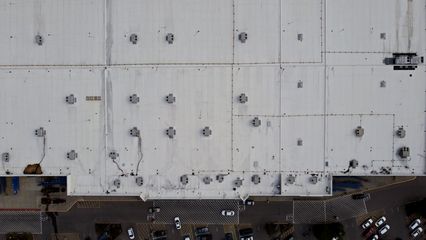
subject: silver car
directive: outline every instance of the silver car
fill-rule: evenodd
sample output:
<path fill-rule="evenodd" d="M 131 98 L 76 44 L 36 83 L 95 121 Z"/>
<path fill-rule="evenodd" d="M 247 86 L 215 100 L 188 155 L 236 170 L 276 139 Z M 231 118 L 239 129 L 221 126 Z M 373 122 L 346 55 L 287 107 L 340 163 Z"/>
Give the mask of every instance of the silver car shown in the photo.
<path fill-rule="evenodd" d="M 421 222 L 420 219 L 415 219 L 414 222 L 413 220 L 409 226 L 409 229 L 412 230 L 416 229 L 419 225 L 420 227 Z"/>
<path fill-rule="evenodd" d="M 388 225 L 387 225 L 383 226 L 383 227 L 379 229 L 378 233 L 381 235 L 385 235 L 390 229 L 390 226 Z"/>
<path fill-rule="evenodd" d="M 411 234 L 412 237 L 415 238 L 419 236 L 423 231 L 422 227 L 418 227 L 418 228 L 414 230 Z"/>
<path fill-rule="evenodd" d="M 128 233 L 129 239 L 133 240 L 134 238 L 135 240 L 135 236 L 134 233 L 133 228 L 128 228 Z"/>

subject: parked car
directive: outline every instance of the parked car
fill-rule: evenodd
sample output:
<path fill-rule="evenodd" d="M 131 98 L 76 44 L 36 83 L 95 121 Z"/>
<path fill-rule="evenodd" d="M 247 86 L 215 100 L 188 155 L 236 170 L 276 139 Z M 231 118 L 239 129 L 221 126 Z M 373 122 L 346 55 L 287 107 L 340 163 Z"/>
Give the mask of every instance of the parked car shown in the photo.
<path fill-rule="evenodd" d="M 195 233 L 198 235 L 203 234 L 207 234 L 209 231 L 208 227 L 199 227 L 201 228 L 196 228 Z"/>
<path fill-rule="evenodd" d="M 387 225 L 383 226 L 383 227 L 379 229 L 378 233 L 381 235 L 385 235 L 390 229 L 390 226 L 388 225 Z"/>
<path fill-rule="evenodd" d="M 225 240 L 233 240 L 233 238 L 232 233 L 226 233 L 225 236 Z"/>
<path fill-rule="evenodd" d="M 378 227 L 379 227 L 385 223 L 386 221 L 386 217 L 383 216 L 381 217 L 375 222 L 375 226 Z"/>
<path fill-rule="evenodd" d="M 254 200 L 246 200 L 245 203 L 245 205 L 250 206 L 254 206 L 255 204 Z"/>
<path fill-rule="evenodd" d="M 41 200 L 41 204 L 56 204 L 65 203 L 66 201 L 66 199 L 58 198 L 42 198 Z"/>
<path fill-rule="evenodd" d="M 128 232 L 129 239 L 133 239 L 131 240 L 135 239 L 135 237 L 134 233 L 133 228 L 128 228 L 127 232 Z"/>
<path fill-rule="evenodd" d="M 365 230 L 372 226 L 373 222 L 373 220 L 374 219 L 370 218 L 368 219 L 363 223 L 362 223 L 361 227 Z"/>
<path fill-rule="evenodd" d="M 251 228 L 246 228 L 244 229 L 240 229 L 239 232 L 240 239 L 248 240 L 250 236 L 251 237 L 252 237 L 254 233 L 253 229 Z"/>
<path fill-rule="evenodd" d="M 183 238 L 183 240 L 191 240 L 189 235 L 185 235 Z"/>
<path fill-rule="evenodd" d="M 352 195 L 352 199 L 357 200 L 363 200 L 361 199 L 369 200 L 370 198 L 370 194 L 368 193 L 359 193 L 361 194 L 356 194 Z"/>
<path fill-rule="evenodd" d="M 153 234 L 153 235 L 152 239 L 155 240 L 163 240 L 167 239 L 167 232 L 164 230 L 157 230 L 159 231 L 155 231 Z"/>
<path fill-rule="evenodd" d="M 373 227 L 370 227 L 368 230 L 364 231 L 363 236 L 367 239 L 368 239 L 374 235 L 376 234 L 377 228 Z"/>
<path fill-rule="evenodd" d="M 415 238 L 419 236 L 423 231 L 422 227 L 419 227 L 415 229 L 411 234 L 412 237 Z"/>
<path fill-rule="evenodd" d="M 164 230 L 157 230 L 159 231 L 155 231 L 153 234 L 154 237 L 162 237 L 167 235 L 167 232 Z"/>
<path fill-rule="evenodd" d="M 43 188 L 42 187 L 41 192 L 44 194 L 46 194 L 58 192 L 64 192 L 66 191 L 65 187 L 61 187 L 50 186 Z"/>
<path fill-rule="evenodd" d="M 156 213 L 160 212 L 160 208 L 158 207 L 152 207 L 148 209 L 149 213 Z"/>
<path fill-rule="evenodd" d="M 240 240 L 254 240 L 253 236 L 248 236 L 250 237 L 240 237 Z"/>
<path fill-rule="evenodd" d="M 181 229 L 181 225 L 180 218 L 179 217 L 175 217 L 174 220 L 175 226 L 177 230 L 180 230 Z"/>
<path fill-rule="evenodd" d="M 409 229 L 412 230 L 416 229 L 419 225 L 420 226 L 421 223 L 420 219 L 416 218 L 418 219 L 413 220 L 409 226 Z"/>
<path fill-rule="evenodd" d="M 213 240 L 213 238 L 211 234 L 206 234 L 202 235 L 196 236 L 196 240 Z"/>
<path fill-rule="evenodd" d="M 373 236 L 368 239 L 370 240 L 378 240 L 379 238 L 380 237 L 376 234 L 374 235 Z"/>
<path fill-rule="evenodd" d="M 235 212 L 232 210 L 222 210 L 221 214 L 224 216 L 230 217 L 235 215 Z"/>

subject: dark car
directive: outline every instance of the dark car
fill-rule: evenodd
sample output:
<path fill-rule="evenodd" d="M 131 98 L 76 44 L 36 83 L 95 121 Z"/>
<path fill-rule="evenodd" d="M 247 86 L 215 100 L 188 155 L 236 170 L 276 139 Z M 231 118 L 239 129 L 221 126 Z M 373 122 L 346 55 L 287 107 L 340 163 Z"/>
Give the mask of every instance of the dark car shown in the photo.
<path fill-rule="evenodd" d="M 152 235 L 153 235 L 152 239 L 155 240 L 163 240 L 167 239 L 167 232 L 164 230 L 157 230 L 159 231 L 155 231 Z"/>
<path fill-rule="evenodd" d="M 148 209 L 149 213 L 156 213 L 160 212 L 160 208 L 158 207 L 152 207 Z"/>
<path fill-rule="evenodd" d="M 212 240 L 213 239 L 211 234 L 207 234 L 205 235 L 198 236 L 197 235 L 196 240 Z"/>
<path fill-rule="evenodd" d="M 225 236 L 225 240 L 233 240 L 233 238 L 232 233 L 226 233 Z"/>
<path fill-rule="evenodd" d="M 67 190 L 63 187 L 44 187 L 46 188 L 42 188 L 41 192 L 44 194 L 46 194 L 58 192 L 64 192 Z"/>
<path fill-rule="evenodd" d="M 253 236 L 254 232 L 252 228 L 247 228 L 243 229 L 240 229 L 239 232 L 240 237 L 248 237 Z"/>
<path fill-rule="evenodd" d="M 66 201 L 66 199 L 58 198 L 42 198 L 41 200 L 41 204 L 56 204 L 65 203 Z"/>
<path fill-rule="evenodd" d="M 207 234 L 209 231 L 208 227 L 199 227 L 201 228 L 196 228 L 195 232 L 197 236 L 198 235 Z"/>
<path fill-rule="evenodd" d="M 356 194 L 352 195 L 352 199 L 356 200 L 360 200 L 364 199 L 366 200 L 370 199 L 370 194 L 366 193 L 359 193 L 361 194 Z"/>

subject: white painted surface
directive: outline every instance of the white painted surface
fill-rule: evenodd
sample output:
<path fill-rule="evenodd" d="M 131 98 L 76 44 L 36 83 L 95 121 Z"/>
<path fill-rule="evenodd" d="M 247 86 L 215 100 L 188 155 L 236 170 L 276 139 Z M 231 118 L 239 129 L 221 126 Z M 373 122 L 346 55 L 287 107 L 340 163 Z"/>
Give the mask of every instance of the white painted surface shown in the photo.
<path fill-rule="evenodd" d="M 235 30 L 234 34 L 235 44 L 235 63 L 276 63 L 280 61 L 280 13 L 281 0 L 260 1 L 256 0 L 237 0 L 234 2 L 235 8 Z M 248 37 L 247 41 L 243 43 L 238 39 L 239 33 L 247 33 Z"/>
<path fill-rule="evenodd" d="M 96 0 L 75 0 L 71 1 L 57 0 L 15 0 L 0 2 L 0 52 L 2 53 L 0 59 L 0 65 L 87 65 L 104 64 L 105 35 L 104 28 L 104 1 Z M 42 46 L 37 45 L 35 41 L 35 35 L 41 35 L 44 41 Z"/>
<path fill-rule="evenodd" d="M 182 1 L 164 0 L 111 0 L 111 36 L 112 40 L 111 59 L 112 64 L 147 64 L 156 63 L 160 64 L 171 63 L 232 63 L 232 58 L 233 33 L 232 22 L 232 1 L 224 0 L 211 1 L 207 0 L 186 0 Z M 138 34 L 139 40 L 135 46 L 128 39 L 132 33 Z M 174 33 L 174 43 L 169 45 L 165 38 L 168 33 Z"/>
<path fill-rule="evenodd" d="M 72 195 L 134 195 L 148 199 L 171 198 L 242 198 L 252 195 L 286 195 L 318 196 L 332 194 L 332 175 L 383 175 L 382 168 L 388 168 L 393 175 L 424 175 L 426 171 L 425 154 L 425 64 L 412 71 L 394 71 L 392 66 L 383 65 L 383 59 L 396 51 L 416 52 L 420 57 L 425 54 L 425 0 L 358 1 L 344 0 L 251 0 L 220 1 L 125 0 L 59 1 L 12 0 L 0 4 L 0 85 L 0 153 L 10 152 L 10 161 L 0 164 L 0 174 L 22 175 L 25 165 L 41 161 L 44 139 L 34 136 L 35 128 L 44 127 L 47 131 L 45 159 L 41 163 L 44 175 L 68 175 L 68 192 Z M 137 174 L 136 169 L 140 158 L 138 138 L 130 136 L 129 131 L 134 126 L 141 130 L 141 151 L 143 155 Z M 410 157 L 402 160 L 397 153 L 402 146 L 410 146 Z M 72 93 L 79 99 L 75 105 L 65 104 L 65 97 Z M 33 40 L 38 32 L 46 38 L 44 44 L 38 47 Z M 365 128 L 365 135 L 360 139 L 353 134 L 357 125 Z M 172 125 L 177 131 L 174 139 L 166 137 L 165 130 Z M 79 154 L 76 160 L 66 160 L 66 153 L 73 149 Z M 345 173 L 351 159 L 356 159 L 360 166 Z M 407 132 L 405 138 L 396 137 L 395 132 L 402 125 Z M 238 39 L 238 33 L 246 31 L 249 39 L 243 44 Z M 167 104 L 164 99 L 170 92 L 177 98 L 175 103 Z M 170 32 L 176 36 L 172 45 L 165 42 L 165 35 Z M 128 97 L 134 93 L 140 97 L 139 104 L 131 104 Z M 205 126 L 211 127 L 212 135 L 207 138 L 200 133 Z M 263 123 L 258 127 L 251 126 L 251 120 L 257 116 Z M 138 44 L 132 44 L 128 39 L 133 32 L 138 35 Z M 248 103 L 237 102 L 241 92 L 248 96 Z M 108 156 L 111 151 L 119 153 L 116 163 Z M 136 186 L 135 177 L 143 177 L 144 185 Z M 262 179 L 258 185 L 252 181 L 254 174 Z M 98 101 L 87 101 L 87 97 L 99 96 Z M 188 176 L 188 184 L 180 182 L 182 176 Z M 242 180 L 242 187 L 235 186 L 236 179 Z M 118 189 L 113 183 L 118 179 L 122 183 Z M 290 175 L 295 177 L 295 183 L 287 182 Z M 318 182 L 313 185 L 311 177 L 318 177 Z M 386 39 L 380 39 L 380 33 L 386 33 Z M 206 185 L 205 178 L 213 180 Z"/>
<path fill-rule="evenodd" d="M 323 3 L 326 0 L 283 0 L 281 4 L 281 53 L 281 62 L 288 63 L 317 63 L 322 62 L 323 43 L 322 34 L 323 17 L 322 14 Z M 303 34 L 300 39 L 299 34 Z"/>

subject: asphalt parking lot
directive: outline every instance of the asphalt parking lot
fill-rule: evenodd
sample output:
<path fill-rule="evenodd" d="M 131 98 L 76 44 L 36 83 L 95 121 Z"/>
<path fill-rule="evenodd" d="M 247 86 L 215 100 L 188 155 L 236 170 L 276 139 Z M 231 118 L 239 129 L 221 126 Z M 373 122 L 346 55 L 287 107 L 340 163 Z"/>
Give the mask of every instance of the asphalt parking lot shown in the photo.
<path fill-rule="evenodd" d="M 409 231 L 408 226 L 414 218 L 407 217 L 403 208 L 404 207 L 396 207 L 394 208 L 372 212 L 368 214 L 359 217 L 355 219 L 350 219 L 346 221 L 342 222 L 344 224 L 347 238 L 356 240 L 359 239 L 369 239 L 363 234 L 364 232 L 361 227 L 361 224 L 371 217 L 374 221 L 383 216 L 387 217 L 386 223 L 391 227 L 389 231 L 383 236 L 379 239 L 389 240 L 400 239 L 406 240 L 413 239 L 410 235 L 411 231 Z M 414 239 L 426 239 L 424 235 L 421 236 Z M 424 226 L 424 220 L 422 225 Z"/>

